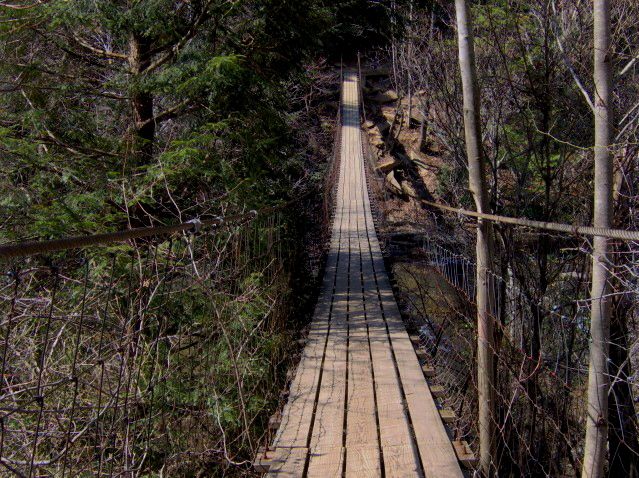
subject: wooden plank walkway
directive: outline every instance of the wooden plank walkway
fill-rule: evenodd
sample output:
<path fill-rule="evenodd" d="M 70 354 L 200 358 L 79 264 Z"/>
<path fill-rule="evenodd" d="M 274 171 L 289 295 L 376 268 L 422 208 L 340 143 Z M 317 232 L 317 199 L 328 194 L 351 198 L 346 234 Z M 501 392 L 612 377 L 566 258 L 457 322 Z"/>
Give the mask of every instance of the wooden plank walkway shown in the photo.
<path fill-rule="evenodd" d="M 421 476 L 442 478 L 463 476 L 452 445 L 440 418 L 438 410 L 400 316 L 385 269 L 373 222 L 365 178 L 360 131 L 358 81 L 355 73 L 347 72 L 343 83 L 342 137 L 339 182 L 329 255 L 321 293 L 305 348 L 269 455 L 273 458 L 268 476 L 279 477 L 359 477 L 377 476 L 396 477 Z"/>

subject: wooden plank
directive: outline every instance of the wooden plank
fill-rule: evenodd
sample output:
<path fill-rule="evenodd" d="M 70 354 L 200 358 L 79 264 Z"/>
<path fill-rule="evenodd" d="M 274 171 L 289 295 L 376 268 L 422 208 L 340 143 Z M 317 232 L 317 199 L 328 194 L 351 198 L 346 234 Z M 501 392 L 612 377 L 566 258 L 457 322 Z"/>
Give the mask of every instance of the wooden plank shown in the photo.
<path fill-rule="evenodd" d="M 416 335 L 410 335 L 409 338 L 415 347 L 419 347 L 421 343 L 421 339 L 420 336 Z"/>
<path fill-rule="evenodd" d="M 379 295 L 389 333 L 390 342 L 396 358 L 399 375 L 406 399 L 406 403 L 411 417 L 419 451 L 424 465 L 426 476 L 443 477 L 461 477 L 462 473 L 452 447 L 438 413 L 436 405 L 430 393 L 411 343 L 400 316 L 385 269 L 380 247 L 374 229 L 368 196 L 366 191 L 363 198 L 366 204 L 366 218 L 369 235 L 371 260 L 375 271 L 375 278 L 379 287 Z"/>
<path fill-rule="evenodd" d="M 366 186 L 364 182 L 359 184 L 358 201 L 364 212 L 358 224 L 360 257 L 362 262 L 362 285 L 364 292 L 364 300 L 375 383 L 375 390 L 380 437 L 384 458 L 384 471 L 386 476 L 420 476 L 420 464 L 413 442 L 409 424 L 401 394 L 399 379 L 394 365 L 391 347 L 379 303 L 370 251 L 369 237 L 375 234 Z M 363 159 L 361 148 L 361 137 L 357 137 L 359 177 L 364 178 Z M 352 464 L 347 450 L 347 469 Z"/>
<path fill-rule="evenodd" d="M 379 446 L 352 446 L 346 448 L 346 465 L 345 476 L 348 478 L 356 478 L 381 476 L 381 469 L 379 451 Z"/>
<path fill-rule="evenodd" d="M 343 205 L 343 221 L 340 232 L 340 246 L 345 253 L 347 260 L 340 262 L 335 291 L 334 319 L 334 331 L 329 337 L 328 351 L 324 364 L 323 376 L 311 442 L 311 453 L 309 459 L 308 476 L 342 476 L 344 452 L 342 446 L 346 387 L 347 335 L 348 331 L 347 316 L 349 305 L 348 288 L 349 282 L 348 267 L 352 259 L 350 250 L 351 232 L 353 225 L 353 210 L 351 202 L 352 189 L 351 184 L 353 177 L 350 162 L 352 155 L 352 125 L 351 112 L 346 108 L 352 101 L 352 93 L 349 89 L 349 75 L 346 74 L 344 86 L 344 119 L 342 130 L 340 185 L 337 201 Z"/>
<path fill-rule="evenodd" d="M 401 382 L 406 398 L 406 404 L 410 413 L 417 441 L 417 445 L 427 477 L 461 477 L 462 474 L 451 444 L 425 380 L 411 342 L 406 332 L 394 299 L 391 287 L 385 272 L 382 255 L 372 224 L 372 216 L 368 212 L 369 227 L 371 260 L 375 270 L 375 277 L 380 287 L 379 293 L 390 335 L 391 343 L 396 356 Z"/>
<path fill-rule="evenodd" d="M 346 219 L 343 207 L 339 207 L 334 217 L 330 251 L 322 287 L 322 292 L 314 313 L 314 317 L 303 354 L 299 364 L 295 378 L 291 386 L 288 401 L 283 410 L 281 423 L 273 443 L 274 447 L 307 447 L 319 382 L 322 361 L 329 328 L 329 314 L 333 301 L 333 287 L 337 277 L 339 260 L 344 257 L 344 253 L 341 249 L 341 233 Z M 344 176 L 342 171 L 340 183 L 344 182 Z M 340 184 L 338 190 L 342 190 L 344 185 Z"/>
<path fill-rule="evenodd" d="M 288 401 L 283 410 L 281 423 L 274 441 L 274 447 L 286 446 L 291 447 L 306 447 L 309 433 L 321 367 L 321 362 L 324 351 L 324 347 L 327 330 L 327 324 L 321 324 L 319 322 L 314 324 L 309 334 L 307 346 L 306 346 L 295 377 L 291 387 Z"/>
<path fill-rule="evenodd" d="M 348 235 L 351 228 L 351 211 L 350 204 L 341 197 L 344 210 L 340 235 L 340 251 L 344 251 L 339 260 L 335 284 L 335 290 L 333 298 L 333 310 L 324 361 L 321 385 L 317 402 L 314 422 L 310 442 L 310 449 L 326 449 L 342 445 L 346 383 L 347 330 L 348 296 L 348 266 L 350 259 L 348 247 Z M 346 163 L 346 149 L 342 147 L 342 167 L 341 176 L 344 182 L 343 188 L 340 192 L 342 196 L 348 194 L 348 169 Z"/>
<path fill-rule="evenodd" d="M 427 477 L 462 477 L 461 471 L 448 436 L 440 417 L 434 400 L 426 383 L 418 362 L 406 333 L 395 330 L 391 332 L 391 341 L 396 354 L 399 371 L 419 451 L 424 468 Z"/>
<path fill-rule="evenodd" d="M 349 365 L 346 446 L 346 463 L 345 476 L 381 476 L 381 467 L 375 410 L 375 402 L 367 327 L 364 309 L 361 276 L 360 230 L 364 228 L 363 205 L 361 201 L 362 175 L 359 166 L 362 157 L 358 155 L 357 140 L 359 133 L 359 118 L 353 114 L 349 119 L 349 134 L 347 138 L 349 142 L 349 170 L 352 174 L 348 198 L 353 214 L 351 221 L 349 244 L 351 252 L 349 310 Z M 348 87 L 348 101 L 356 106 L 358 101 L 357 82 L 353 82 Z"/>
<path fill-rule="evenodd" d="M 346 447 L 368 444 L 378 445 L 377 425 L 376 421 L 374 392 L 367 332 L 364 317 L 363 305 L 361 298 L 353 308 L 353 312 L 349 320 L 349 363 L 347 417 Z"/>
<path fill-rule="evenodd" d="M 413 441 L 404 402 L 402 398 L 400 385 L 393 361 L 391 349 L 381 315 L 381 310 L 371 307 L 371 315 L 369 319 L 371 344 L 377 399 L 377 410 L 380 427 L 380 436 L 384 459 L 384 467 L 386 476 L 417 476 L 420 469 L 419 460 Z"/>
<path fill-rule="evenodd" d="M 346 256 L 342 247 L 342 230 L 347 227 L 348 213 L 345 209 L 343 199 L 346 177 L 345 173 L 346 163 L 342 160 L 340 166 L 337 203 L 332 227 L 331 244 L 327 260 L 327 264 L 322 285 L 322 292 L 314 314 L 314 318 L 304 351 L 303 356 L 299 364 L 296 376 L 290 390 L 289 399 L 282 414 L 282 421 L 274 442 L 275 447 L 307 447 L 317 393 L 321 369 L 321 364 L 327 339 L 329 327 L 329 312 L 333 303 L 333 289 L 337 279 L 338 268 L 343 265 Z M 332 383 L 335 377 L 329 375 L 328 382 Z M 326 392 L 321 398 L 327 399 Z"/>
<path fill-rule="evenodd" d="M 334 316 L 331 325 L 322 374 L 321 388 L 319 392 L 310 444 L 312 449 L 327 448 L 342 444 L 345 390 L 346 386 L 346 359 L 347 349 L 346 345 L 347 329 L 345 317 L 347 307 L 346 290 L 341 290 L 342 280 L 338 279 L 338 286 L 334 306 Z"/>
<path fill-rule="evenodd" d="M 416 477 L 423 476 L 420 469 L 418 461 L 416 461 L 416 451 L 413 445 L 409 444 L 410 445 L 390 446 L 383 447 L 383 454 L 385 469 L 385 477 L 392 478 Z"/>
<path fill-rule="evenodd" d="M 354 446 L 379 450 L 379 444 L 375 408 L 375 399 L 368 336 L 361 276 L 361 249 L 360 240 L 367 237 L 364 220 L 364 213 L 361 192 L 363 177 L 354 142 L 358 129 L 353 127 L 349 138 L 351 141 L 350 156 L 351 162 L 349 170 L 353 175 L 350 185 L 348 198 L 352 213 L 349 234 L 349 247 L 351 260 L 349 278 L 349 316 L 348 320 L 349 336 L 349 362 L 346 443 L 347 450 Z M 379 460 L 379 451 L 376 456 Z M 347 467 L 349 461 L 347 456 Z"/>
<path fill-rule="evenodd" d="M 267 477 L 271 477 L 284 478 L 284 477 L 297 478 L 302 477 L 308 452 L 307 448 L 283 448 L 281 449 L 277 449 L 269 463 Z"/>
<path fill-rule="evenodd" d="M 445 396 L 446 394 L 445 388 L 439 385 L 429 385 L 430 391 L 434 398 L 441 398 Z"/>
<path fill-rule="evenodd" d="M 409 446 L 412 442 L 412 438 L 403 400 L 402 401 L 400 382 L 395 367 L 389 340 L 376 292 L 372 267 L 369 253 L 368 260 L 363 259 L 363 273 L 365 289 L 367 320 L 369 324 L 369 333 L 375 378 L 378 418 L 379 419 L 381 444 L 383 448 L 391 446 Z M 405 471 L 408 472 L 418 465 L 417 456 Z M 362 249 L 368 254 L 368 246 Z"/>
<path fill-rule="evenodd" d="M 348 293 L 348 269 L 350 258 L 350 251 L 348 247 L 352 212 L 349 199 L 351 175 L 348 165 L 348 133 L 344 125 L 342 135 L 340 175 L 340 183 L 337 200 L 341 207 L 341 227 L 339 237 L 340 259 L 337 266 L 331 323 L 322 373 L 321 388 L 319 392 L 310 443 L 312 452 L 309 458 L 308 476 L 342 476 L 343 459 L 342 447 L 346 386 L 347 333 Z"/>
<path fill-rule="evenodd" d="M 332 447 L 328 448 L 311 450 L 309 454 L 309 466 L 307 475 L 307 478 L 337 478 L 342 476 L 342 469 L 344 462 L 344 457 L 345 451 L 343 447 L 339 446 L 340 447 Z"/>
<path fill-rule="evenodd" d="M 428 364 L 425 364 L 421 366 L 422 370 L 424 376 L 430 378 L 434 377 L 436 375 L 436 371 L 435 370 L 432 366 Z"/>
<path fill-rule="evenodd" d="M 457 418 L 456 414 L 455 413 L 452 409 L 448 408 L 444 408 L 439 410 L 440 415 L 444 423 L 449 424 L 454 423 Z"/>
<path fill-rule="evenodd" d="M 406 332 L 394 299 L 388 278 L 385 273 L 381 251 L 374 235 L 371 235 L 371 255 L 379 290 L 379 294 L 390 336 L 391 344 L 395 353 L 400 377 L 417 442 L 417 446 L 425 469 L 426 476 L 462 477 L 462 473 L 433 398 L 426 383 L 411 342 Z"/>
<path fill-rule="evenodd" d="M 478 459 L 475 455 L 473 451 L 467 442 L 462 440 L 456 440 L 452 442 L 455 452 L 460 463 L 465 467 L 471 469 L 475 467 L 478 462 Z"/>

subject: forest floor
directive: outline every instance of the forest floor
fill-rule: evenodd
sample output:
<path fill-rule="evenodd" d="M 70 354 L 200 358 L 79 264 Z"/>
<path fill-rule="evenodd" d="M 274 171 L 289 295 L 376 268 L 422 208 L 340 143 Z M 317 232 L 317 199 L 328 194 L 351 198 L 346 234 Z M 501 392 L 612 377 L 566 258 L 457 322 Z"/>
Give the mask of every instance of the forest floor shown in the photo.
<path fill-rule="evenodd" d="M 384 253 L 401 314 L 410 333 L 420 333 L 428 347 L 435 343 L 435 348 L 431 352 L 431 362 L 438 374 L 428 380 L 431 384 L 442 385 L 448 392 L 445 404 L 461 411 L 459 405 L 464 402 L 464 391 L 458 386 L 468 381 L 468 372 L 463 355 L 472 338 L 465 322 L 457 319 L 468 304 L 434 267 L 421 244 L 424 237 L 439 235 L 448 229 L 437 211 L 423 205 L 422 200 L 441 202 L 440 173 L 445 166 L 441 147 L 434 136 L 425 136 L 423 143 L 425 147 L 420 148 L 420 121 L 415 108 L 410 123 L 408 119 L 408 99 L 397 97 L 387 77 L 369 77 L 363 94 L 367 120 L 364 125 L 378 174 L 385 177 L 377 207 L 382 216 L 378 223 L 379 238 L 385 249 Z M 468 433 L 473 424 L 462 416 L 453 427 L 453 434 L 472 440 Z"/>
<path fill-rule="evenodd" d="M 378 170 L 385 175 L 385 191 L 384 211 L 389 230 L 408 233 L 425 232 L 434 227 L 436 218 L 434 214 L 420 204 L 420 199 L 437 200 L 439 188 L 438 176 L 443 164 L 437 143 L 430 137 L 424 142 L 429 146 L 420 150 L 420 125 L 415 121 L 417 108 L 415 108 L 410 123 L 407 118 L 408 102 L 407 98 L 398 98 L 396 94 L 390 87 L 389 80 L 384 77 L 373 77 L 366 80 L 365 99 L 367 120 L 364 126 L 369 138 L 373 153 L 376 158 Z"/>
<path fill-rule="evenodd" d="M 439 200 L 440 187 L 438 174 L 444 165 L 436 138 L 427 137 L 424 142 L 429 147 L 420 149 L 420 129 L 413 112 L 412 122 L 407 119 L 408 102 L 407 98 L 399 98 L 391 88 L 388 77 L 371 77 L 367 78 L 364 93 L 367 120 L 364 125 L 379 174 L 385 176 L 383 198 L 378 206 L 383 217 L 378 226 L 381 242 L 385 244 L 392 271 L 398 283 L 406 287 L 400 293 L 413 294 L 416 290 L 415 277 L 420 276 L 420 282 L 429 282 L 429 276 L 436 274 L 426 263 L 419 238 L 426 234 L 435 234 L 438 228 L 438 215 L 421 203 L 423 199 L 433 201 Z M 414 279 L 405 281 L 408 270 Z M 436 284 L 440 279 L 431 277 Z"/>

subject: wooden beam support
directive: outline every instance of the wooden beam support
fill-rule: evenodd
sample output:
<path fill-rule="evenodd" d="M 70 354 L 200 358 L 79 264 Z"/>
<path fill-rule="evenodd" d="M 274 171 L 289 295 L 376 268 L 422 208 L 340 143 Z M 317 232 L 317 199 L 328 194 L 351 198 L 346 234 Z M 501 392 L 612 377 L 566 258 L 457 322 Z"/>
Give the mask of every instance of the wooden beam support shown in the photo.
<path fill-rule="evenodd" d="M 445 396 L 445 388 L 439 385 L 432 385 L 430 386 L 429 386 L 431 393 L 432 394 L 434 398 L 441 398 Z"/>
<path fill-rule="evenodd" d="M 456 414 L 455 413 L 452 409 L 449 408 L 439 409 L 440 416 L 442 420 L 445 424 L 449 424 L 454 423 L 454 422 L 457 418 Z"/>
<path fill-rule="evenodd" d="M 467 442 L 463 440 L 456 440 L 452 442 L 457 457 L 459 462 L 466 468 L 470 469 L 474 469 L 478 461 L 478 460 L 473 451 Z"/>
<path fill-rule="evenodd" d="M 430 378 L 434 377 L 436 374 L 435 369 L 431 366 L 427 364 L 423 364 L 421 368 L 423 373 L 425 377 Z"/>
<path fill-rule="evenodd" d="M 271 462 L 274 458 L 275 452 L 274 450 L 266 450 L 265 447 L 259 447 L 257 454 L 253 462 L 253 468 L 256 472 L 261 473 L 266 473 L 269 471 Z"/>

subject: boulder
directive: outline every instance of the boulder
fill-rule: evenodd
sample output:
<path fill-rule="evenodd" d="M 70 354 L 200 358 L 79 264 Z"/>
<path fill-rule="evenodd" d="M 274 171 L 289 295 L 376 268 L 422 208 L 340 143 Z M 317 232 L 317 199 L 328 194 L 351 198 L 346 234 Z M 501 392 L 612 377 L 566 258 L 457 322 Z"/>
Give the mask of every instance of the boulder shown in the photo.
<path fill-rule="evenodd" d="M 423 161 L 423 159 L 419 153 L 413 149 L 409 149 L 408 154 L 411 161 Z"/>
<path fill-rule="evenodd" d="M 406 181 L 402 181 L 401 184 L 401 189 L 403 193 L 410 197 L 414 198 L 418 198 L 418 194 L 414 187 Z"/>
<path fill-rule="evenodd" d="M 387 173 L 391 171 L 400 166 L 400 162 L 395 159 L 396 158 L 390 157 L 386 157 L 377 164 L 376 168 L 384 173 Z"/>
<path fill-rule="evenodd" d="M 395 177 L 394 172 L 390 171 L 386 176 L 385 186 L 392 192 L 400 195 L 404 194 L 402 188 L 400 184 Z"/>
<path fill-rule="evenodd" d="M 387 123 L 391 124 L 395 121 L 396 113 L 394 109 L 392 108 L 386 108 L 382 110 L 382 114 L 385 119 Z"/>
<path fill-rule="evenodd" d="M 367 120 L 364 124 L 364 128 L 369 129 L 373 128 L 375 125 L 375 123 L 369 120 Z"/>
<path fill-rule="evenodd" d="M 376 103 L 383 104 L 391 103 L 397 101 L 398 97 L 397 93 L 392 90 L 388 90 L 385 92 L 380 92 L 375 95 L 371 97 L 371 101 Z"/>
<path fill-rule="evenodd" d="M 420 125 L 424 118 L 423 112 L 416 108 L 412 108 L 411 115 L 410 119 L 411 125 L 416 126 Z"/>
<path fill-rule="evenodd" d="M 429 164 L 427 161 L 427 157 L 411 149 L 408 152 L 411 161 L 413 165 L 423 170 L 429 170 Z"/>
<path fill-rule="evenodd" d="M 369 135 L 369 140 L 371 145 L 376 148 L 383 149 L 385 144 L 383 139 L 379 133 L 374 130 L 372 130 Z"/>

